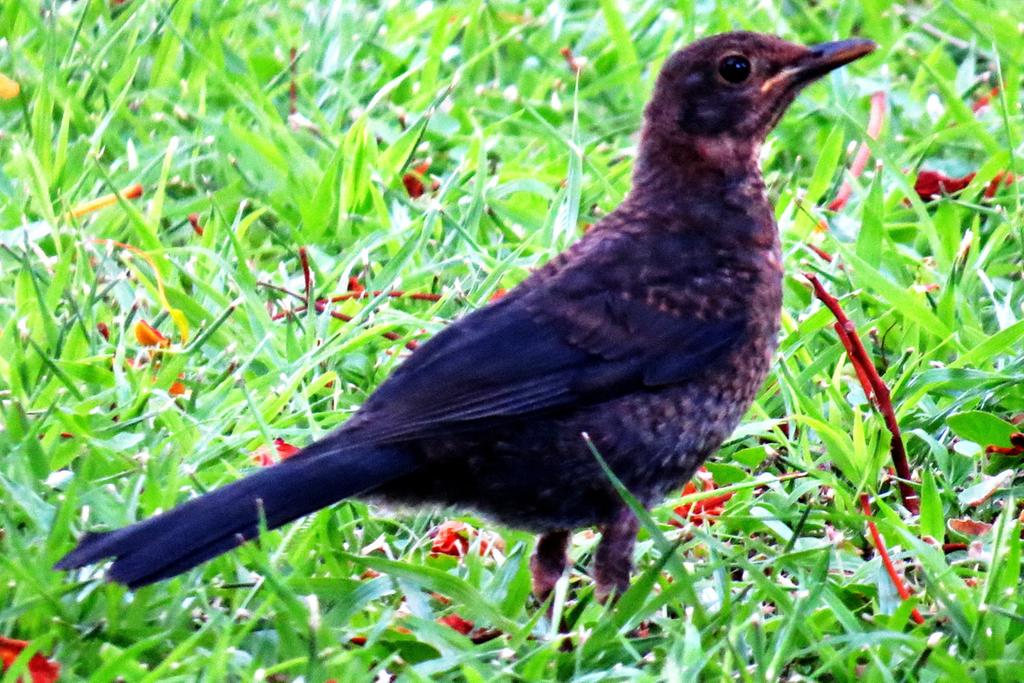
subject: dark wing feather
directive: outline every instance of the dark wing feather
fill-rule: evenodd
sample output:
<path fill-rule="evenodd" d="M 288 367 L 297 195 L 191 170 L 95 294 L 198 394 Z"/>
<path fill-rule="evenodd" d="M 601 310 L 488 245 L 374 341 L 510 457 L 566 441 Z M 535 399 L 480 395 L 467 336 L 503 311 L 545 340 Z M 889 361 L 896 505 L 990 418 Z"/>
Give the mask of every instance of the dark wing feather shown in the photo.
<path fill-rule="evenodd" d="M 558 408 L 609 399 L 635 390 L 683 382 L 700 373 L 739 341 L 747 324 L 744 316 L 708 320 L 648 304 L 643 297 L 630 296 L 612 283 L 595 282 L 590 267 L 577 282 L 572 267 L 569 272 L 475 312 L 454 323 L 413 353 L 374 393 L 346 429 L 351 439 L 381 442 L 410 440 L 467 429 L 478 429 Z M 682 268 L 677 257 L 671 266 Z"/>

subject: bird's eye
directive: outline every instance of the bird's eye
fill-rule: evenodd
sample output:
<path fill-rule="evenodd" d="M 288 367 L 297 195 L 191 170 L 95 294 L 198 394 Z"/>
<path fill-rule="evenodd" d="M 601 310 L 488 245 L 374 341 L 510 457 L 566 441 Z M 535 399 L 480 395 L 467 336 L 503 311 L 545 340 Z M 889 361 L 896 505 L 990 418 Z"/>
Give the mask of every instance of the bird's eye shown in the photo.
<path fill-rule="evenodd" d="M 738 84 L 743 82 L 750 76 L 751 70 L 751 63 L 747 58 L 741 55 L 736 54 L 726 56 L 720 61 L 718 69 L 720 76 L 729 83 Z"/>

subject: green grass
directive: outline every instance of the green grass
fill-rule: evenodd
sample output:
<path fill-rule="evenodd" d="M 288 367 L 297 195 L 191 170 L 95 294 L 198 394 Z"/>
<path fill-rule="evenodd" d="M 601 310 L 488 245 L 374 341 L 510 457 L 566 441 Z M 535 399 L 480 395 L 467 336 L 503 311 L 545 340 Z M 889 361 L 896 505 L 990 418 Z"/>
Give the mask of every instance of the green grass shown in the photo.
<path fill-rule="evenodd" d="M 987 476 L 1016 468 L 1016 460 L 982 453 L 985 444 L 1008 445 L 1009 419 L 1024 411 L 1024 213 L 1020 183 L 985 200 L 981 189 L 1000 169 L 1021 172 L 1023 47 L 1020 0 L 893 2 L 729 3 L 599 3 L 495 2 L 319 4 L 199 0 L 51 3 L 8 0 L 0 4 L 0 71 L 22 84 L 19 97 L 0 104 L 0 635 L 26 640 L 61 663 L 65 680 L 388 680 L 641 680 L 1019 680 L 1024 660 L 1024 603 L 1018 506 L 1023 482 L 1009 474 L 986 502 L 968 505 Z M 447 516 L 443 510 L 400 514 L 345 502 L 172 581 L 131 594 L 87 571 L 65 576 L 49 569 L 84 529 L 118 527 L 239 476 L 252 466 L 251 452 L 279 437 L 299 445 L 343 422 L 402 357 L 401 341 L 428 336 L 519 280 L 616 205 L 626 191 L 640 113 L 658 66 L 671 50 L 701 35 L 738 28 L 767 31 L 807 43 L 860 34 L 879 41 L 880 51 L 805 92 L 769 140 L 762 159 L 782 234 L 787 268 L 783 340 L 775 369 L 740 429 L 709 466 L 719 484 L 737 488 L 717 524 L 682 531 L 668 524 L 674 502 L 655 509 L 638 545 L 635 585 L 612 609 L 595 603 L 587 572 L 595 538 L 577 533 L 571 549 L 576 566 L 554 605 L 576 636 L 568 649 L 528 593 L 529 535 L 463 517 L 504 537 L 502 556 L 429 557 L 431 530 Z M 860 389 L 824 310 L 799 274 L 812 269 L 840 299 L 889 384 L 925 505 L 920 518 L 906 514 L 888 470 L 888 432 Z M 370 288 L 438 292 L 439 302 L 379 298 L 338 305 L 353 324 L 310 313 L 274 322 L 268 309 L 299 303 L 262 283 L 303 291 L 298 249 L 307 246 L 318 296 L 341 292 L 352 275 Z M 846 176 L 851 146 L 864 138 L 870 94 L 880 89 L 890 102 L 885 125 L 849 204 L 836 215 L 823 209 Z M 856 496 L 871 493 L 876 520 L 916 599 L 903 605 L 869 543 Z M 918 168 L 980 174 L 963 194 L 924 204 L 910 191 Z M 144 195 L 72 220 L 72 206 L 138 182 Z M 401 183 L 407 168 L 428 158 L 437 190 L 412 200 Z M 173 342 L 156 364 L 132 332 L 137 321 L 148 320 Z M 501 635 L 479 645 L 436 620 L 453 612 Z M 978 116 L 970 110 L 984 73 L 1009 85 Z M 296 48 L 297 110 L 310 124 L 289 126 L 289 48 Z M 988 534 L 971 540 L 946 527 L 956 517 L 997 524 Z M 980 541 L 974 549 L 945 555 L 921 536 Z M 577 81 L 559 51 L 568 45 L 586 64 Z M 808 241 L 839 257 L 828 265 L 805 247 Z M 97 239 L 116 240 L 146 252 L 148 260 Z M 916 627 L 907 616 L 915 604 L 927 621 Z M 189 394 L 167 394 L 179 374 Z M 197 212 L 203 236 L 188 225 Z M 362 554 L 376 540 L 384 553 Z"/>

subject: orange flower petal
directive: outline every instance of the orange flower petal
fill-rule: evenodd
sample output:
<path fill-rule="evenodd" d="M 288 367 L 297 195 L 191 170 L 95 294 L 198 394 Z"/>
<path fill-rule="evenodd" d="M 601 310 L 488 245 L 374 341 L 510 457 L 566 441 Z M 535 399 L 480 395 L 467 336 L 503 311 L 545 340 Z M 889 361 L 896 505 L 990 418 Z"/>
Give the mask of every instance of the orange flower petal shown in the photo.
<path fill-rule="evenodd" d="M 134 330 L 137 341 L 144 346 L 153 346 L 166 347 L 170 345 L 170 340 L 145 321 L 140 321 L 134 325 Z"/>

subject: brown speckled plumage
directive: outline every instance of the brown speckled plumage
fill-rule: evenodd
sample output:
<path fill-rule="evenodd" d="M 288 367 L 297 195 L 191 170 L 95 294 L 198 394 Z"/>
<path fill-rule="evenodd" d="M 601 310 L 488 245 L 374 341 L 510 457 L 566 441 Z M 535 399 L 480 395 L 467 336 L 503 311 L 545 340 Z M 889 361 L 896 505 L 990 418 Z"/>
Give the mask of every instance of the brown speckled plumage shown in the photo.
<path fill-rule="evenodd" d="M 768 372 L 779 326 L 782 274 L 779 241 L 757 162 L 761 142 L 803 84 L 871 50 L 866 40 L 806 48 L 758 34 L 734 33 L 705 39 L 671 56 L 664 65 L 645 115 L 631 193 L 615 211 L 499 301 L 460 319 L 410 356 L 346 425 L 290 460 L 146 522 L 110 534 L 89 536 L 60 565 L 72 568 L 113 554 L 112 578 L 138 586 L 182 571 L 256 534 L 255 501 L 259 499 L 271 527 L 353 494 L 400 504 L 430 503 L 471 508 L 507 524 L 543 532 L 532 564 L 536 593 L 545 596 L 564 569 L 569 530 L 599 524 L 603 534 L 594 570 L 599 596 L 626 589 L 637 522 L 605 477 L 582 436 L 586 432 L 617 475 L 644 504 L 653 504 L 686 480 L 735 428 Z M 749 73 L 739 82 L 727 82 L 726 60 Z M 243 512 L 223 512 L 229 503 Z"/>

